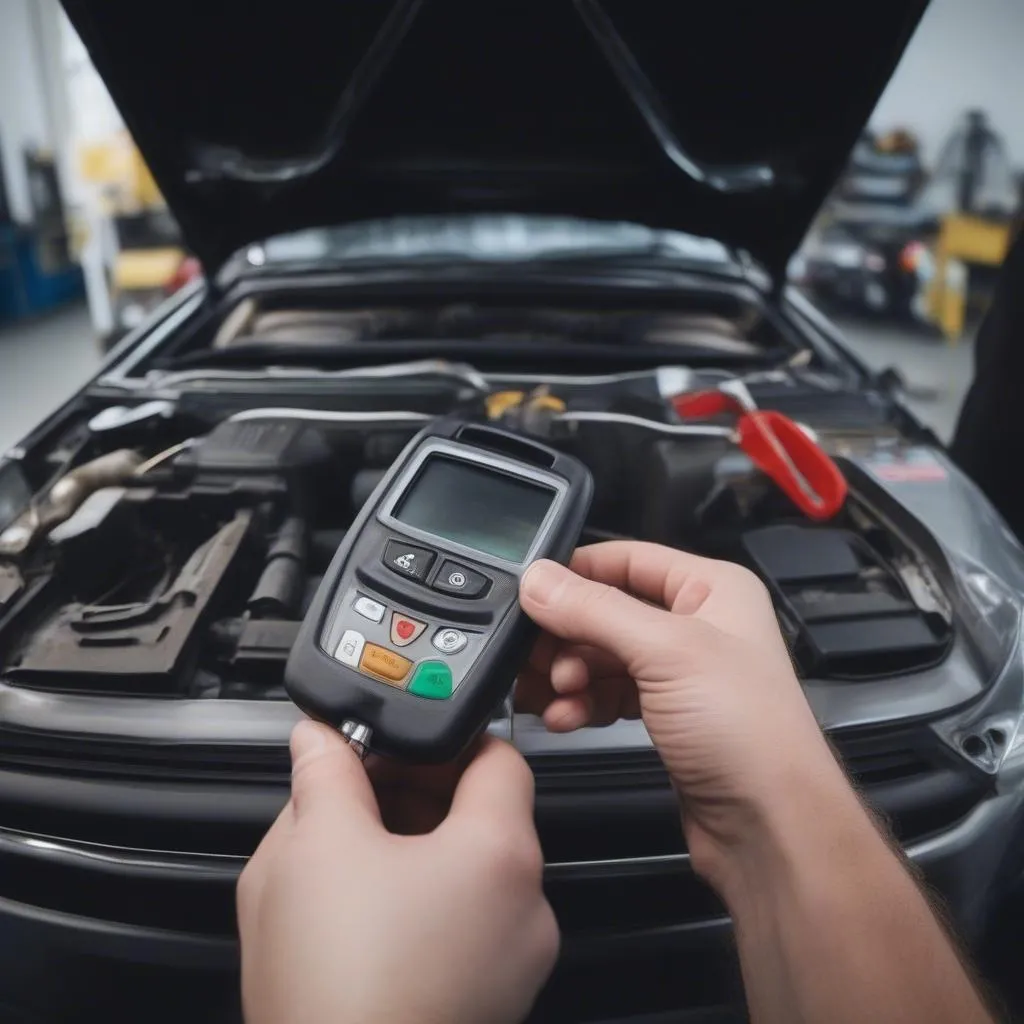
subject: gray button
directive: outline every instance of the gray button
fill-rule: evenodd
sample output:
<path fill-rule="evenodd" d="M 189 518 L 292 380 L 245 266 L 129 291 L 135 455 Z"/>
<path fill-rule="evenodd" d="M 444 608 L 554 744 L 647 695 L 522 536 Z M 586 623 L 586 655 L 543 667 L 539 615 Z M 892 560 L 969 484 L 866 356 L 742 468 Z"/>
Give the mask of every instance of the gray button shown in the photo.
<path fill-rule="evenodd" d="M 353 603 L 354 610 L 360 615 L 376 623 L 381 622 L 386 610 L 384 605 L 364 595 L 359 595 Z"/>
<path fill-rule="evenodd" d="M 475 598 L 484 594 L 489 587 L 491 582 L 488 577 L 466 566 L 447 559 L 442 565 L 431 585 L 433 589 L 455 596 L 469 598 Z"/>
<path fill-rule="evenodd" d="M 396 539 L 390 539 L 387 543 L 382 558 L 383 562 L 388 568 L 397 573 L 421 581 L 425 580 L 436 557 L 436 553 L 431 550 L 411 545 Z"/>
<path fill-rule="evenodd" d="M 345 630 L 334 656 L 338 660 L 344 664 L 357 668 L 365 645 L 365 639 L 362 634 L 354 630 Z"/>
<path fill-rule="evenodd" d="M 462 650 L 468 642 L 467 636 L 459 630 L 449 627 L 438 629 L 432 639 L 432 644 L 436 649 L 445 654 L 454 654 Z"/>

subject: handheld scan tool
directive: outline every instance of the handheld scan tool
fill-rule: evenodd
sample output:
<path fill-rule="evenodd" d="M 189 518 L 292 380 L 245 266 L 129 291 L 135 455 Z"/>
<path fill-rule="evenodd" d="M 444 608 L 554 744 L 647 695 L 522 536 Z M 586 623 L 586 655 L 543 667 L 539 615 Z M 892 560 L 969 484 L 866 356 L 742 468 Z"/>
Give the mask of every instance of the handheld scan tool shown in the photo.
<path fill-rule="evenodd" d="M 427 427 L 409 444 L 365 504 L 332 561 L 302 625 L 286 667 L 285 680 L 290 697 L 309 715 L 342 730 L 361 754 L 368 748 L 412 761 L 437 762 L 453 759 L 487 723 L 508 693 L 534 642 L 537 630 L 518 605 L 518 583 L 529 564 L 540 557 L 566 562 L 576 546 L 591 502 L 593 486 L 589 471 L 576 459 L 519 435 L 454 419 L 443 419 Z"/>

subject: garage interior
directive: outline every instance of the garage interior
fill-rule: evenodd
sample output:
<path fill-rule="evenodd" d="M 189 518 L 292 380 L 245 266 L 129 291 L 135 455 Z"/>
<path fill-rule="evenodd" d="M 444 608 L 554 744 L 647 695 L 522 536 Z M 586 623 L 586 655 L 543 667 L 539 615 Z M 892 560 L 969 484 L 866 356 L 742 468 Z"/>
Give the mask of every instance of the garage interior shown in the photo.
<path fill-rule="evenodd" d="M 791 286 L 802 289 L 839 327 L 853 352 L 876 372 L 895 370 L 910 408 L 944 443 L 951 440 L 973 369 L 974 340 L 1001 261 L 1024 216 L 1024 109 L 1018 99 L 1023 81 L 1024 4 L 1017 0 L 933 0 L 846 171 L 790 269 Z M 0 457 L 80 388 L 101 367 L 107 350 L 199 272 L 81 43 L 56 0 L 0 0 Z M 1009 976 L 1017 974 L 1008 946 L 998 965 Z M 1013 947 L 1020 950 L 1019 923 L 1010 922 Z"/>
<path fill-rule="evenodd" d="M 1019 40 L 1024 37 L 1024 9 L 1012 0 L 988 0 L 967 6 L 955 0 L 934 0 L 871 120 L 867 171 L 855 159 L 792 268 L 794 282 L 807 288 L 840 325 L 853 349 L 874 369 L 895 368 L 903 378 L 911 407 L 944 441 L 950 438 L 971 370 L 972 338 L 993 278 L 992 258 L 1004 250 L 1016 223 L 1021 169 L 1024 165 L 1024 113 L 1016 99 L 1021 75 Z M 104 344 L 137 321 L 168 286 L 183 280 L 181 239 L 161 236 L 162 203 L 85 51 L 55 0 L 7 0 L 0 9 L 0 425 L 0 450 L 16 443 L 27 429 L 67 398 L 100 363 Z M 933 266 L 919 267 L 905 299 L 879 310 L 877 284 L 864 278 L 876 256 L 871 241 L 848 231 L 849 223 L 906 216 L 909 207 L 928 205 L 931 231 L 959 212 L 994 247 L 977 266 L 953 255 L 937 287 Z M 973 111 L 982 115 L 982 181 L 974 183 L 971 211 L 956 210 L 958 181 L 963 178 L 965 123 Z M 824 248 L 830 261 L 857 262 L 860 279 L 837 295 L 833 283 L 811 281 L 810 265 Z M 897 149 L 911 147 L 916 175 L 889 175 L 876 161 L 896 139 Z M 900 237 L 917 251 L 919 234 L 934 251 L 937 243 L 913 226 Z"/>

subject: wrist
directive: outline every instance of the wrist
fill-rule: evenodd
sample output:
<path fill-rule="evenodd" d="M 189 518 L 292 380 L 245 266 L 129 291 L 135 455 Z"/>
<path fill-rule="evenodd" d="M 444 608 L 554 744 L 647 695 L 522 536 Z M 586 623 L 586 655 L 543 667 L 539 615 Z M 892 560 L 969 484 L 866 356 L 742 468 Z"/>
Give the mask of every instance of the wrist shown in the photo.
<path fill-rule="evenodd" d="M 750 889 L 776 888 L 789 879 L 825 864 L 836 864 L 838 857 L 861 857 L 869 847 L 889 855 L 884 839 L 824 741 L 821 756 L 783 763 L 764 773 L 745 796 L 706 822 L 706 815 L 684 815 L 684 825 L 694 870 L 715 889 L 733 912 L 745 899 Z"/>

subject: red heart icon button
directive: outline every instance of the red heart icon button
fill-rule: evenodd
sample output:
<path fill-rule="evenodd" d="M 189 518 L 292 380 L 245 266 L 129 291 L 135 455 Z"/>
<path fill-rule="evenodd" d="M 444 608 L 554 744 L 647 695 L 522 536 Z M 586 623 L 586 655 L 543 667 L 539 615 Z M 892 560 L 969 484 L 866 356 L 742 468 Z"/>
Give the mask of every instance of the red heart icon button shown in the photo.
<path fill-rule="evenodd" d="M 399 620 L 396 624 L 395 629 L 398 636 L 402 639 L 408 639 L 413 633 L 415 629 L 415 625 L 407 620 Z"/>

